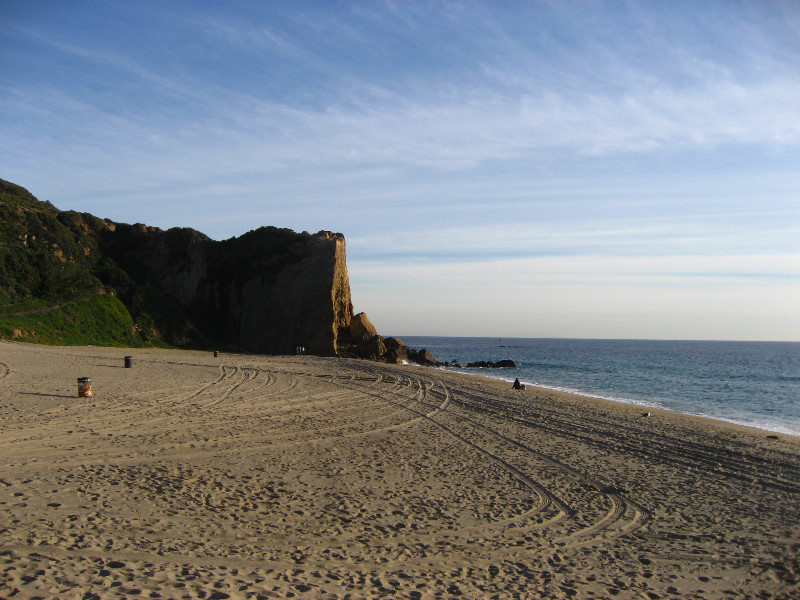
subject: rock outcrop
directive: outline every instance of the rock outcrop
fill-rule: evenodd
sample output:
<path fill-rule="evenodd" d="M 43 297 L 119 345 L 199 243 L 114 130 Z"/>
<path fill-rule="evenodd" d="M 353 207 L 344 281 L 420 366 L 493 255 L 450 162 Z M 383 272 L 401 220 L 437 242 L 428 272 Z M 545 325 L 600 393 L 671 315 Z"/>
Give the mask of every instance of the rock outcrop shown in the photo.
<path fill-rule="evenodd" d="M 140 224 L 123 224 L 72 211 L 61 212 L 50 203 L 38 201 L 25 189 L 0 179 L 0 305 L 8 306 L 32 301 L 51 306 L 109 292 L 118 298 L 130 314 L 124 315 L 130 334 L 116 343 L 160 343 L 199 348 L 217 347 L 259 353 L 292 354 L 298 346 L 315 355 L 348 355 L 394 362 L 414 361 L 429 365 L 437 363 L 427 351 L 415 352 L 396 338 L 382 338 L 364 312 L 354 315 L 346 261 L 346 244 L 343 234 L 324 231 L 313 234 L 266 226 L 224 241 L 215 241 L 189 228 L 161 229 Z"/>
<path fill-rule="evenodd" d="M 355 315 L 350 322 L 350 332 L 353 342 L 358 343 L 364 342 L 372 338 L 377 335 L 377 331 L 365 313 L 362 312 Z"/>
<path fill-rule="evenodd" d="M 471 362 L 465 365 L 468 368 L 516 368 L 516 365 L 514 361 L 510 359 L 504 359 L 496 362 L 488 361 L 481 361 Z"/>
<path fill-rule="evenodd" d="M 408 362 L 410 349 L 404 344 L 402 340 L 396 337 L 384 338 L 384 343 L 386 350 L 384 357 L 389 363 L 399 363 Z"/>
<path fill-rule="evenodd" d="M 427 349 L 416 350 L 407 346 L 402 340 L 396 337 L 385 338 L 379 335 L 375 334 L 354 344 L 355 355 L 362 358 L 397 364 L 406 363 L 415 363 L 427 366 L 434 366 L 441 365 Z M 362 320 L 366 319 L 370 323 L 363 313 L 355 316 Z M 356 330 L 359 330 L 360 325 L 356 325 Z M 374 332 L 374 326 L 369 330 Z"/>

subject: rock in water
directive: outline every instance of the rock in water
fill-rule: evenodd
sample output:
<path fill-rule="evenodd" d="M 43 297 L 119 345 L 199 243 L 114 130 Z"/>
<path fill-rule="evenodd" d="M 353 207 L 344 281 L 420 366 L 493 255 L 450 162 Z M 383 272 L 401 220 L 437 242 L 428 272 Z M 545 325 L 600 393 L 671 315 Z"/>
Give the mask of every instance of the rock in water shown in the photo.
<path fill-rule="evenodd" d="M 510 359 L 504 359 L 494 363 L 494 368 L 516 368 L 516 365 L 514 361 Z"/>
<path fill-rule="evenodd" d="M 465 367 L 472 368 L 516 368 L 516 365 L 513 360 L 509 359 L 506 359 L 495 362 L 489 361 L 479 361 L 468 363 Z"/>
<path fill-rule="evenodd" d="M 386 347 L 385 357 L 388 362 L 393 363 L 402 363 L 409 360 L 409 348 L 405 346 L 404 342 L 400 339 L 395 337 L 384 338 L 384 343 Z"/>
<path fill-rule="evenodd" d="M 416 354 L 416 362 L 422 365 L 435 365 L 438 363 L 431 352 L 426 349 L 421 349 Z"/>

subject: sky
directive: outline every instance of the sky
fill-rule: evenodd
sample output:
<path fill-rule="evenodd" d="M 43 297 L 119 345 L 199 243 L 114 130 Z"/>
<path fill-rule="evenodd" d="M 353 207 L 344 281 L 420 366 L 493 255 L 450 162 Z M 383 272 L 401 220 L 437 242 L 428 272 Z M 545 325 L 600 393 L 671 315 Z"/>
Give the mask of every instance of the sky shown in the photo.
<path fill-rule="evenodd" d="M 0 175 L 63 210 L 76 210 L 120 222 L 194 228 L 219 241 L 267 225 L 311 232 L 328 230 L 344 233 L 354 309 L 366 312 L 382 335 L 758 340 L 800 341 L 800 1 L 609 1 L 229 1 L 203 2 L 2 0 L 0 8 Z"/>

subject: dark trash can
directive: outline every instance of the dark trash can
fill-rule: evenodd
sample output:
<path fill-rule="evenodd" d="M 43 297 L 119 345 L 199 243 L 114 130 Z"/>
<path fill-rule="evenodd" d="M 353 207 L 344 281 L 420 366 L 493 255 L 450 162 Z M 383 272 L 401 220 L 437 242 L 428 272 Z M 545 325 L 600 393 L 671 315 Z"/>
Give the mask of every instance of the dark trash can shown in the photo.
<path fill-rule="evenodd" d="M 124 359 L 124 364 L 125 368 L 131 368 L 132 366 L 133 361 L 133 357 L 131 356 L 125 356 Z"/>

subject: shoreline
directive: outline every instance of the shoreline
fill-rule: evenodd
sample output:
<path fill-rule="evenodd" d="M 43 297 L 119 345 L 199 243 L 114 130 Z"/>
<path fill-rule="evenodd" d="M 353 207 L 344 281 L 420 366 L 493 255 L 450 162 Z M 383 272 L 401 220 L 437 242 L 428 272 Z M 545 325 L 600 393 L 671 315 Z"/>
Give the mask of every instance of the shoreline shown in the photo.
<path fill-rule="evenodd" d="M 666 412 L 674 414 L 710 420 L 740 427 L 744 427 L 756 431 L 776 434 L 795 438 L 800 442 L 800 431 L 773 429 L 768 424 L 757 425 L 722 417 L 688 412 L 672 409 L 651 401 L 619 397 L 604 396 L 600 394 L 594 394 L 587 391 L 569 388 L 564 386 L 550 386 L 521 379 L 521 383 L 531 388 L 535 388 L 577 396 L 595 400 L 600 400 L 614 403 Z M 451 367 L 435 367 L 449 372 L 472 376 L 479 376 L 512 384 L 515 379 L 483 373 L 476 373 Z"/>
<path fill-rule="evenodd" d="M 481 372 L 489 376 L 510 381 L 517 377 L 523 382 L 551 389 L 714 419 L 785 435 L 800 436 L 800 412 L 795 400 L 800 392 L 796 376 L 800 365 L 800 342 L 749 342 L 682 340 L 609 340 L 542 338 L 412 337 L 405 340 L 412 345 L 429 348 L 437 357 L 462 366 L 462 372 Z M 503 373 L 503 369 L 463 369 L 463 365 L 477 361 L 495 361 L 500 358 L 513 359 L 517 367 Z"/>
<path fill-rule="evenodd" d="M 645 419 L 641 407 L 535 387 L 519 392 L 500 379 L 437 369 L 336 358 L 240 355 L 180 350 L 40 346 L 0 340 L 0 598 L 79 597 L 88 591 L 101 597 L 236 598 L 490 598 L 537 597 L 668 598 L 790 597 L 800 591 L 800 440 L 792 436 L 766 436 L 762 430 L 656 409 Z M 94 396 L 77 398 L 76 377 L 93 377 Z M 133 355 L 133 368 L 123 367 L 127 355 Z"/>

